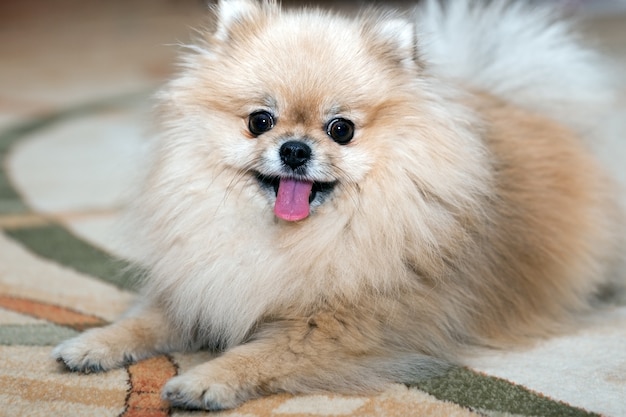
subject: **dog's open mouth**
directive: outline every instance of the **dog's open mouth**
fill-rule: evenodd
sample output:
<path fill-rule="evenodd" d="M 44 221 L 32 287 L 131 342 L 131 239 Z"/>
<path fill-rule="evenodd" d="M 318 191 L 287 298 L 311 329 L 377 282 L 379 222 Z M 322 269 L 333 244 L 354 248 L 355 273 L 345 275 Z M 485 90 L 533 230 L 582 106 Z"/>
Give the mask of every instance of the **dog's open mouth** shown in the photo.
<path fill-rule="evenodd" d="M 274 212 L 278 218 L 288 221 L 295 221 L 302 220 L 310 215 L 311 205 L 320 205 L 338 183 L 334 182 L 320 182 L 286 177 L 272 176 L 268 176 L 260 174 L 255 175 L 262 188 L 272 192 L 276 198 L 274 208 Z"/>

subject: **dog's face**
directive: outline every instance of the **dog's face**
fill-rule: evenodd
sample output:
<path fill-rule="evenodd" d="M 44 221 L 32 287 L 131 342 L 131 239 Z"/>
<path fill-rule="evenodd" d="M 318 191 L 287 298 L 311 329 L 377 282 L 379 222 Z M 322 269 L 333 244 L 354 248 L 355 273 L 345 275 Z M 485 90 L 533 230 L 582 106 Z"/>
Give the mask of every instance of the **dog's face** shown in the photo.
<path fill-rule="evenodd" d="M 220 154 L 220 163 L 238 171 L 247 186 L 253 178 L 255 186 L 273 208 L 277 217 L 289 221 L 302 220 L 331 198 L 360 183 L 371 170 L 383 149 L 394 140 L 394 128 L 402 124 L 406 107 L 403 96 L 411 81 L 409 73 L 414 71 L 412 30 L 402 22 L 371 22 L 367 25 L 359 25 L 353 21 L 318 13 L 299 15 L 280 11 L 276 5 L 245 1 L 224 1 L 219 5 L 217 30 L 207 41 L 206 49 L 197 48 L 199 53 L 187 59 L 188 75 L 176 81 L 176 91 L 205 112 L 201 129 L 211 129 L 203 139 Z"/>

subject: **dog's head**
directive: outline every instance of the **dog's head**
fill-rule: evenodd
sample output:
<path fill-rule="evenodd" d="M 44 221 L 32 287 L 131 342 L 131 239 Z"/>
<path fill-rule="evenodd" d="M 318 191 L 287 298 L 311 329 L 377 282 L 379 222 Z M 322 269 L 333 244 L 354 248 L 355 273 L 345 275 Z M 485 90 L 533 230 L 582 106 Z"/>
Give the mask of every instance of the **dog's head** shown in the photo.
<path fill-rule="evenodd" d="M 354 204 L 354 196 L 368 177 L 381 176 L 380 187 L 392 187 L 400 180 L 383 171 L 398 167 L 397 172 L 415 172 L 418 182 L 422 171 L 426 178 L 447 164 L 454 166 L 456 157 L 445 155 L 459 149 L 452 142 L 442 144 L 435 136 L 455 135 L 442 129 L 436 117 L 445 117 L 445 109 L 434 108 L 424 87 L 429 83 L 420 75 L 421 69 L 416 54 L 414 25 L 400 16 L 388 13 L 366 14 L 354 20 L 316 10 L 296 11 L 282 10 L 273 1 L 224 0 L 216 7 L 217 27 L 202 39 L 184 59 L 184 71 L 170 85 L 167 95 L 170 119 L 179 117 L 176 123 L 197 138 L 198 152 L 207 153 L 206 163 L 219 167 L 219 173 L 232 171 L 237 183 L 257 189 L 278 218 L 288 221 L 303 220 L 330 201 L 345 199 Z"/>

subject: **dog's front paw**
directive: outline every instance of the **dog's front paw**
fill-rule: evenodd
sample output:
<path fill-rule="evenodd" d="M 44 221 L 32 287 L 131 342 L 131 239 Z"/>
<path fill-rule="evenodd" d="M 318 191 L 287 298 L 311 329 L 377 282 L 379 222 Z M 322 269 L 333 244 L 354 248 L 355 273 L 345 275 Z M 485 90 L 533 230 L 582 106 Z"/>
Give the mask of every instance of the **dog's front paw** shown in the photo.
<path fill-rule="evenodd" d="M 94 329 L 82 335 L 64 342 L 54 348 L 51 354 L 52 358 L 63 364 L 69 371 L 86 373 L 101 372 L 120 367 L 130 362 L 135 361 L 133 355 L 125 353 L 107 339 L 104 329 Z"/>
<path fill-rule="evenodd" d="M 173 407 L 201 410 L 214 411 L 235 408 L 251 397 L 239 387 L 222 380 L 224 378 L 211 378 L 211 373 L 205 374 L 198 372 L 191 371 L 190 373 L 173 378 L 167 382 L 162 392 L 162 398 L 170 402 Z"/>

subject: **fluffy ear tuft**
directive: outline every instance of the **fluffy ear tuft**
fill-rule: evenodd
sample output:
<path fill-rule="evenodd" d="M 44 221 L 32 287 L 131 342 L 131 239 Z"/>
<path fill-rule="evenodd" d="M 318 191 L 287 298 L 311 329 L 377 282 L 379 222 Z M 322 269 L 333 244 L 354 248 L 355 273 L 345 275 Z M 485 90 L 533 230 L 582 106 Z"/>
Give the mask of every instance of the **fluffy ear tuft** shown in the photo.
<path fill-rule="evenodd" d="M 254 18 L 267 9 L 276 7 L 275 0 L 219 0 L 217 7 L 217 29 L 215 33 L 215 37 L 222 40 L 227 40 L 231 28 L 235 23 Z"/>
<path fill-rule="evenodd" d="M 416 29 L 414 24 L 410 21 L 400 16 L 390 15 L 372 22 L 367 26 L 370 36 L 379 47 L 385 50 L 387 55 L 401 63 L 405 67 L 411 68 L 418 67 L 416 49 Z"/>

